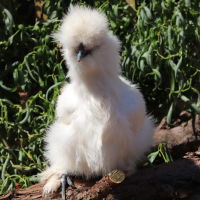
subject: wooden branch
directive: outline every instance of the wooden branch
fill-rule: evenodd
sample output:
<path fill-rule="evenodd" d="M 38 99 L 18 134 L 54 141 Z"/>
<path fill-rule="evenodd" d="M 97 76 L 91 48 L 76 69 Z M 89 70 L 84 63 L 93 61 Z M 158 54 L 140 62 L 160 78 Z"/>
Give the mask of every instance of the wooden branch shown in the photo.
<path fill-rule="evenodd" d="M 131 199 L 138 200 L 158 200 L 163 199 L 161 200 L 169 199 L 167 200 L 187 198 L 196 195 L 200 195 L 200 157 L 193 155 L 189 155 L 181 160 L 172 163 L 166 164 L 143 170 L 139 171 L 133 176 L 126 180 L 127 181 L 123 184 L 113 192 L 113 197 L 108 200 L 124 199 L 125 200 Z"/>
<path fill-rule="evenodd" d="M 106 196 L 107 196 L 109 192 L 110 192 L 119 184 L 123 182 L 125 178 L 125 174 L 122 171 L 118 170 L 113 170 L 111 173 L 106 176 L 105 176 L 91 187 L 86 190 L 81 191 L 83 192 L 78 191 L 72 192 L 70 190 L 70 195 L 68 190 L 67 195 L 67 200 L 75 200 L 73 199 L 80 200 L 87 200 L 85 199 L 92 200 L 96 200 L 101 199 Z"/>
<path fill-rule="evenodd" d="M 108 200 L 128 200 L 132 199 L 137 200 L 148 200 L 152 199 L 154 200 L 167 199 L 171 200 L 176 199 L 188 198 L 195 195 L 200 195 L 200 158 L 198 152 L 196 153 L 191 153 L 186 156 L 182 159 L 172 163 L 164 164 L 150 168 L 144 169 L 138 171 L 133 175 L 127 178 L 123 181 L 124 178 L 121 179 L 122 183 L 114 182 L 110 175 L 104 177 L 100 180 L 95 183 L 92 187 L 83 187 L 76 189 L 68 188 L 67 197 L 68 200 L 97 200 L 101 199 Z M 42 184 L 37 184 L 28 188 L 16 190 L 14 194 L 13 193 L 9 195 L 1 196 L 0 200 L 37 200 L 44 199 L 42 196 Z M 61 194 L 57 193 L 45 199 L 60 199 L 60 195 Z"/>
<path fill-rule="evenodd" d="M 184 154 L 187 152 L 192 151 L 196 151 L 198 147 L 200 144 L 200 115 L 196 115 L 193 119 L 188 112 L 182 112 L 180 117 L 185 118 L 187 117 L 190 118 L 176 123 L 179 123 L 176 127 L 172 128 L 170 128 L 167 126 L 165 118 L 162 120 L 160 124 L 156 129 L 154 137 L 155 145 L 159 144 L 159 143 L 163 142 L 167 143 L 168 147 L 174 151 L 180 153 Z M 176 157 L 180 157 L 180 154 L 179 156 Z"/>

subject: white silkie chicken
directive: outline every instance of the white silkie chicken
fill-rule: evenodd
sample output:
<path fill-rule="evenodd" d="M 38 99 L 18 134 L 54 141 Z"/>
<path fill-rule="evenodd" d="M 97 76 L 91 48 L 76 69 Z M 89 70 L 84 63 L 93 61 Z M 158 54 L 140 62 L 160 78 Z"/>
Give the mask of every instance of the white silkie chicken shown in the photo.
<path fill-rule="evenodd" d="M 57 100 L 56 115 L 56 120 L 49 128 L 46 135 L 46 157 L 50 165 L 41 175 L 41 181 L 45 183 L 43 190 L 44 194 L 56 191 L 60 187 L 63 174 L 68 175 L 84 176 L 87 179 L 92 177 L 105 175 L 115 169 L 119 169 L 124 171 L 128 175 L 133 173 L 137 163 L 152 144 L 153 125 L 151 120 L 146 116 L 145 103 L 142 95 L 137 88 L 125 79 L 121 77 L 119 52 L 120 48 L 120 41 L 109 31 L 107 20 L 103 13 L 87 7 L 73 6 L 65 17 L 59 30 L 55 35 L 56 40 L 62 44 L 63 55 L 67 63 L 69 70 L 69 75 L 71 82 L 66 84 Z M 69 184 L 71 179 L 67 179 Z"/>

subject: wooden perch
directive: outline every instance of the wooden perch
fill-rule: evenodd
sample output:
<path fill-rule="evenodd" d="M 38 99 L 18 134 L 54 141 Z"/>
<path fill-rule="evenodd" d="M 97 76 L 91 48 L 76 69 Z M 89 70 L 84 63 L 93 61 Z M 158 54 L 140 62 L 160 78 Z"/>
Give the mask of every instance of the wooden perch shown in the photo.
<path fill-rule="evenodd" d="M 182 159 L 172 163 L 164 164 L 150 168 L 143 169 L 138 171 L 133 175 L 129 177 L 124 181 L 123 172 L 120 176 L 122 177 L 120 181 L 114 182 L 110 175 L 104 177 L 100 180 L 95 183 L 92 187 L 84 187 L 76 189 L 68 188 L 67 199 L 74 200 L 98 200 L 102 199 L 107 200 L 128 200 L 132 199 L 137 200 L 158 200 L 163 199 L 161 200 L 183 199 L 192 200 L 192 197 L 196 195 L 200 197 L 200 158 L 197 153 L 190 153 Z M 37 200 L 44 199 L 42 196 L 42 184 L 37 184 L 28 188 L 16 190 L 15 192 L 0 197 L 0 200 Z M 59 193 L 46 199 L 60 199 L 60 195 Z"/>
<path fill-rule="evenodd" d="M 164 117 L 160 124 L 156 129 L 154 137 L 155 145 L 159 144 L 159 143 L 163 142 L 167 143 L 168 148 L 172 150 L 172 153 L 175 158 L 179 158 L 183 156 L 186 152 L 189 152 L 196 151 L 200 145 L 200 115 L 196 115 L 195 117 L 190 116 L 190 114 L 184 111 L 185 112 L 182 112 L 180 117 L 185 118 L 190 118 L 185 120 L 181 120 L 178 125 L 172 128 L 170 128 L 166 125 L 166 121 Z"/>
<path fill-rule="evenodd" d="M 106 176 L 105 176 L 91 187 L 86 190 L 81 191 L 83 192 L 77 191 L 73 192 L 68 191 L 67 194 L 67 200 L 75 200 L 73 199 L 80 200 L 94 200 L 101 199 L 106 196 L 107 196 L 109 192 L 110 192 L 119 184 L 123 182 L 125 178 L 125 174 L 122 171 L 118 170 L 113 170 L 111 173 Z M 68 193 L 70 192 L 70 194 Z"/>

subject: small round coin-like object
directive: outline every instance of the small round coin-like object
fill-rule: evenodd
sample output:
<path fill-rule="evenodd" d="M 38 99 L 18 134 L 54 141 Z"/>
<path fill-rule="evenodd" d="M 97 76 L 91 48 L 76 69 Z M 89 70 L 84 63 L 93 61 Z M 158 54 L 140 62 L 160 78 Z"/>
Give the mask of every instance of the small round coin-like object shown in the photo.
<path fill-rule="evenodd" d="M 125 173 L 123 171 L 119 170 L 115 170 L 111 171 L 108 175 L 110 180 L 114 183 L 118 184 L 124 181 L 125 177 Z"/>

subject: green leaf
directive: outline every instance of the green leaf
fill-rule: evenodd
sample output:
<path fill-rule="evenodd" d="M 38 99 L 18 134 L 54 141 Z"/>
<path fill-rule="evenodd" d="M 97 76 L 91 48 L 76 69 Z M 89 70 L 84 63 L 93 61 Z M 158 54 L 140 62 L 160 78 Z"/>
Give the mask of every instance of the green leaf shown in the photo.
<path fill-rule="evenodd" d="M 159 151 L 154 152 L 150 153 L 147 157 L 149 162 L 152 164 L 153 164 L 153 163 L 159 154 Z"/>
<path fill-rule="evenodd" d="M 172 120 L 172 115 L 174 110 L 175 104 L 174 100 L 171 104 L 171 105 L 168 111 L 166 122 L 169 124 L 171 124 Z"/>
<path fill-rule="evenodd" d="M 168 46 L 169 50 L 170 50 L 174 49 L 172 48 L 173 44 L 172 35 L 172 29 L 171 25 L 169 25 L 167 30 L 168 40 Z"/>

